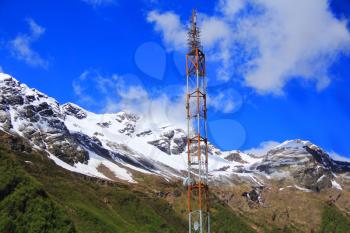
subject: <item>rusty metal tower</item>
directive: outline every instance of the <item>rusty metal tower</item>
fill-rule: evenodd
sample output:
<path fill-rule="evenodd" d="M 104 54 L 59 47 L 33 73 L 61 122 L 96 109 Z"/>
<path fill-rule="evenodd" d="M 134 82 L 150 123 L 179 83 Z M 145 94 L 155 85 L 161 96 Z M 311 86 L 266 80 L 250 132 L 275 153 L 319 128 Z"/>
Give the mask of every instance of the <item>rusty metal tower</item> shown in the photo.
<path fill-rule="evenodd" d="M 200 32 L 197 23 L 196 11 L 192 10 L 191 25 L 188 32 L 188 40 L 189 50 L 186 56 L 186 65 L 187 87 L 186 99 L 187 121 L 187 144 L 188 166 L 188 176 L 186 180 L 188 193 L 187 198 L 189 225 L 189 233 L 195 232 L 204 233 L 210 233 L 210 227 L 209 199 L 208 192 L 208 150 L 207 129 L 206 86 L 205 57 L 200 42 Z"/>

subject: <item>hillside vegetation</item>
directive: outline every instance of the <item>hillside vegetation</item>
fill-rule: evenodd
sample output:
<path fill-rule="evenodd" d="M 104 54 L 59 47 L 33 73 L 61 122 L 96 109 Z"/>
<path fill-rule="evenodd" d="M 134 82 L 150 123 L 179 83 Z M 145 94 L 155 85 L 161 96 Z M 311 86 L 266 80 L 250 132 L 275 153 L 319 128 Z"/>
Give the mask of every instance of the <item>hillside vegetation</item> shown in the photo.
<path fill-rule="evenodd" d="M 149 190 L 124 184 L 106 182 L 67 171 L 57 166 L 44 155 L 40 153 L 32 151 L 20 141 L 14 139 L 8 135 L 1 135 L 7 145 L 2 145 L 0 151 L 0 233 L 23 232 L 79 232 L 84 233 L 119 232 L 126 233 L 187 232 L 187 221 L 184 217 L 186 213 L 179 213 L 165 200 L 156 196 Z M 244 220 L 237 216 L 225 205 L 213 202 L 213 232 L 255 232 Z"/>
<path fill-rule="evenodd" d="M 185 190 L 179 185 L 145 177 L 143 182 L 134 185 L 105 181 L 70 172 L 57 166 L 44 154 L 34 151 L 24 140 L 1 133 L 0 163 L 0 233 L 35 233 L 39 232 L 68 233 L 80 232 L 85 233 L 113 233 L 117 232 L 128 233 L 187 232 L 187 215 L 185 209 Z M 238 215 L 222 201 L 212 195 L 211 199 L 212 227 L 212 233 L 249 233 L 258 232 L 273 233 L 302 232 L 292 224 L 281 228 L 267 224 L 264 219 L 258 222 L 252 221 L 251 216 Z M 350 233 L 350 220 L 336 206 L 321 204 L 323 206 L 321 223 L 318 233 Z M 163 190 L 164 193 L 177 191 L 179 193 L 171 198 L 165 198 L 154 190 Z"/>
<path fill-rule="evenodd" d="M 327 232 L 334 233 L 346 233 L 350 232 L 350 222 L 349 218 L 346 218 L 336 207 L 332 206 L 325 206 L 325 207 L 323 211 L 322 220 L 321 231 L 319 232 L 325 233 L 329 233 Z"/>
<path fill-rule="evenodd" d="M 0 155 L 0 232 L 8 233 L 17 232 L 23 232 L 34 233 L 41 232 L 74 233 L 76 231 L 72 222 L 64 212 L 62 208 L 50 198 L 41 185 L 28 175 L 19 167 L 15 163 L 8 155 L 1 150 Z"/>

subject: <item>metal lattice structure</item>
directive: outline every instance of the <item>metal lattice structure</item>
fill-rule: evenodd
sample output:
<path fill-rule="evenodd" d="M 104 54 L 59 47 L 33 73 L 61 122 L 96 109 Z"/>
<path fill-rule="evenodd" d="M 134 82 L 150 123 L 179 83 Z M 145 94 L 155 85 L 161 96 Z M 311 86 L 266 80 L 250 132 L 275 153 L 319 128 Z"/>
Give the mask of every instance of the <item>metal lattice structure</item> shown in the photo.
<path fill-rule="evenodd" d="M 187 91 L 186 99 L 187 121 L 188 130 L 187 131 L 187 144 L 188 166 L 188 178 L 186 179 L 188 192 L 187 203 L 188 207 L 189 227 L 189 233 L 195 232 L 206 233 L 210 233 L 210 221 L 208 187 L 208 151 L 207 128 L 206 87 L 205 64 L 205 56 L 201 48 L 200 41 L 200 35 L 199 30 L 196 24 L 196 10 L 192 11 L 191 26 L 188 33 L 188 37 L 189 51 L 186 56 Z"/>

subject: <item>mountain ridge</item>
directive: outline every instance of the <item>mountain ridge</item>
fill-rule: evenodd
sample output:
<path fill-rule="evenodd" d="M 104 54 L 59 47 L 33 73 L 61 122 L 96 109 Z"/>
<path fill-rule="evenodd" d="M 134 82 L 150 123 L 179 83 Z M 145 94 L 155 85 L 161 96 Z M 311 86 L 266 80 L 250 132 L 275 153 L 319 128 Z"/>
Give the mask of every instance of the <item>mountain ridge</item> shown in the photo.
<path fill-rule="evenodd" d="M 185 176 L 187 167 L 186 162 L 186 135 L 185 130 L 171 126 L 170 122 L 164 126 L 153 127 L 144 118 L 134 113 L 122 111 L 117 113 L 99 114 L 92 113 L 73 103 L 67 103 L 60 105 L 55 99 L 48 96 L 19 82 L 9 75 L 0 74 L 1 103 L 0 108 L 0 128 L 5 131 L 28 139 L 35 149 L 47 151 L 49 157 L 59 165 L 71 171 L 110 180 L 114 180 L 137 183 L 137 177 L 141 175 L 152 175 L 160 176 L 168 180 L 180 179 Z M 270 180 L 283 180 L 286 185 L 292 183 L 307 190 L 318 191 L 324 188 L 331 188 L 342 189 L 341 179 L 349 179 L 350 163 L 332 159 L 324 150 L 308 141 L 298 139 L 286 141 L 271 149 L 263 156 L 248 154 L 237 150 L 227 151 L 222 151 L 209 143 L 209 163 L 210 177 L 212 181 L 218 181 L 231 185 L 243 182 L 252 185 L 263 185 L 268 184 Z"/>
<path fill-rule="evenodd" d="M 0 147 L 0 167 L 6 170 L 6 152 L 18 167 L 43 184 L 43 189 L 53 201 L 59 205 L 73 223 L 78 232 L 134 232 L 142 228 L 144 232 L 155 232 L 165 227 L 170 232 L 182 232 L 186 227 L 187 216 L 185 203 L 186 193 L 182 180 L 186 175 L 186 134 L 184 130 L 168 123 L 159 125 L 155 124 L 156 119 L 150 120 L 141 115 L 128 112 L 97 114 L 88 111 L 73 103 L 60 104 L 54 99 L 34 89 L 30 88 L 7 75 L 0 74 L 0 136 L 2 140 Z M 338 232 L 347 232 L 350 213 L 350 186 L 349 163 L 335 160 L 321 148 L 311 142 L 298 139 L 286 141 L 271 148 L 264 154 L 254 154 L 238 150 L 222 151 L 209 142 L 210 183 L 211 207 L 215 232 Z M 15 216 L 0 211 L 7 222 Z M 146 212 L 138 211 L 138 208 L 147 208 Z M 11 201 L 11 195 L 4 196 Z"/>

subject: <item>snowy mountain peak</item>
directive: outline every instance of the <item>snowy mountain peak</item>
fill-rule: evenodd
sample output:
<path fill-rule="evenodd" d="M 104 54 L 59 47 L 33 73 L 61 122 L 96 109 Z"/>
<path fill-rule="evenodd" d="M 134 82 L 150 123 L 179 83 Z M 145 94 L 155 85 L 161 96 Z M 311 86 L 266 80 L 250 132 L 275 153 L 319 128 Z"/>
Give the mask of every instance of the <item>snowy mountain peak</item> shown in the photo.
<path fill-rule="evenodd" d="M 310 143 L 309 141 L 304 141 L 299 139 L 296 139 L 292 140 L 288 140 L 282 143 L 275 148 L 283 148 L 281 147 L 290 148 L 302 148 Z"/>
<path fill-rule="evenodd" d="M 297 139 L 293 139 L 295 140 L 288 140 L 275 147 L 274 149 L 287 148 L 301 149 L 305 149 L 305 147 L 308 147 L 314 149 L 320 149 L 319 147 L 309 141 L 305 140 Z"/>
<path fill-rule="evenodd" d="M 0 72 L 0 80 L 1 82 L 6 80 L 13 79 L 15 79 L 10 76 L 10 75 Z"/>
<path fill-rule="evenodd" d="M 59 165 L 71 171 L 77 172 L 106 179 L 136 182 L 134 176 L 141 174 L 160 176 L 170 179 L 178 179 L 186 174 L 187 166 L 187 156 L 186 151 L 187 139 L 185 130 L 168 124 L 164 126 L 155 123 L 149 124 L 144 116 L 124 111 L 111 114 L 96 114 L 88 111 L 71 102 L 61 105 L 54 99 L 34 89 L 30 88 L 8 75 L 0 73 L 0 128 L 9 133 L 26 139 L 37 149 L 47 152 L 49 157 Z M 325 151 L 310 142 L 297 139 L 286 141 L 266 152 L 264 157 L 247 154 L 237 150 L 229 151 L 222 151 L 209 142 L 209 165 L 210 179 L 232 184 L 246 182 L 252 185 L 262 185 L 272 179 L 284 179 L 312 190 L 333 187 L 338 175 L 350 173 L 350 163 L 333 161 Z"/>
<path fill-rule="evenodd" d="M 21 83 L 17 80 L 8 74 L 0 73 L 0 85 L 2 100 L 3 103 L 7 103 L 7 105 L 18 105 L 29 104 L 33 105 L 48 104 L 56 110 L 56 112 L 59 112 L 58 108 L 59 104 L 56 100 L 50 97 L 35 89 L 30 88 L 26 85 Z"/>

